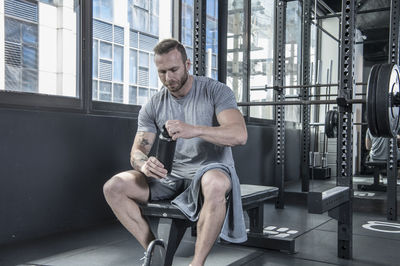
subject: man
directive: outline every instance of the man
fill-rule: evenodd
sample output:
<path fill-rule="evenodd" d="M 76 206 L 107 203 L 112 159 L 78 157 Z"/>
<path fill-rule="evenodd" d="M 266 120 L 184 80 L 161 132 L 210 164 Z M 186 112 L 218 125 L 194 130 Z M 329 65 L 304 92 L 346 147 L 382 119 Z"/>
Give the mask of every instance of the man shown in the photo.
<path fill-rule="evenodd" d="M 238 180 L 234 168 L 231 146 L 244 145 L 247 140 L 247 132 L 244 120 L 238 109 L 233 92 L 225 85 L 209 78 L 189 75 L 191 63 L 182 44 L 172 38 L 161 41 L 154 49 L 155 62 L 160 80 L 164 85 L 140 111 L 138 119 L 138 128 L 131 151 L 131 164 L 134 169 L 114 175 L 104 186 L 105 198 L 119 220 L 136 238 L 145 249 L 155 239 L 146 220 L 142 217 L 138 204 L 154 200 L 173 199 L 185 189 L 186 179 L 198 180 L 200 200 L 194 199 L 195 203 L 202 202 L 197 224 L 197 236 L 192 266 L 202 265 L 219 234 L 229 240 L 229 236 L 222 233 L 226 227 L 227 198 L 231 201 L 230 195 L 237 189 Z M 156 137 L 157 129 L 161 130 L 164 124 L 170 136 L 177 141 L 172 172 L 168 175 L 161 162 L 154 157 L 147 157 Z M 241 242 L 247 237 L 240 234 L 234 241 Z"/>

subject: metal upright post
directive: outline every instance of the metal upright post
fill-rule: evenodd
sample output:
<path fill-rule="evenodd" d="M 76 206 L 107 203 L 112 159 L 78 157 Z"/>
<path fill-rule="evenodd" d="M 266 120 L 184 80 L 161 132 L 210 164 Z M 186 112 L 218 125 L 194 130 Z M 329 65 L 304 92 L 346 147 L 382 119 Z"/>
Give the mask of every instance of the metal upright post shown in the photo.
<path fill-rule="evenodd" d="M 228 7 L 228 0 L 220 0 L 218 3 L 218 80 L 223 83 L 226 83 L 227 71 L 227 41 Z"/>
<path fill-rule="evenodd" d="M 243 25 L 244 29 L 243 34 L 243 56 L 242 63 L 243 69 L 242 67 L 243 73 L 243 100 L 250 102 L 250 79 L 251 71 L 250 62 L 251 40 L 251 1 L 244 1 L 243 6 L 244 20 Z M 250 106 L 246 106 L 246 107 L 242 109 L 244 116 L 250 117 Z"/>
<path fill-rule="evenodd" d="M 206 74 L 205 69 L 206 65 L 205 63 L 206 49 L 205 51 L 206 45 L 206 0 L 195 0 L 194 3 L 194 47 L 193 56 L 194 60 L 193 65 L 193 71 L 194 75 L 203 76 Z"/>
<path fill-rule="evenodd" d="M 182 37 L 181 35 L 182 33 L 182 24 L 181 17 L 182 11 L 182 1 L 180 0 L 174 0 L 172 1 L 173 15 L 174 13 L 173 20 L 172 34 L 173 38 L 174 38 L 180 41 L 181 41 Z"/>
<path fill-rule="evenodd" d="M 337 186 L 345 186 L 349 188 L 349 201 L 338 209 L 338 257 L 349 259 L 352 258 L 352 227 L 353 223 L 352 212 L 353 186 L 352 178 L 353 172 L 352 165 L 352 155 L 353 157 L 352 146 L 352 124 L 353 116 L 351 104 L 339 105 L 337 149 Z M 355 89 L 354 70 L 355 21 L 355 4 L 356 0 L 342 0 L 341 30 L 340 65 L 340 84 L 338 92 L 339 97 L 348 100 L 352 99 L 353 90 Z"/>
<path fill-rule="evenodd" d="M 397 154 L 397 136 L 396 136 L 388 141 L 388 148 L 387 171 L 387 220 L 397 220 Z M 400 5 L 399 0 L 391 0 L 390 28 L 389 38 L 390 42 L 389 44 L 390 50 L 389 48 L 388 62 L 391 63 L 398 64 L 399 35 L 399 19 Z"/>
<path fill-rule="evenodd" d="M 93 43 L 92 34 L 92 22 L 93 24 L 92 15 L 93 5 L 92 1 L 80 1 L 80 12 L 82 12 L 82 16 L 79 16 L 80 21 L 80 25 L 78 34 L 80 35 L 79 50 L 80 55 L 78 56 L 83 60 L 80 60 L 79 68 L 80 80 L 80 85 L 81 91 L 77 86 L 77 95 L 79 95 L 81 100 L 81 107 L 87 114 L 92 108 L 92 90 L 93 92 L 92 83 L 92 66 L 91 62 L 92 58 Z"/>
<path fill-rule="evenodd" d="M 276 205 L 277 208 L 283 208 L 284 204 L 283 193 L 284 195 L 285 159 L 285 105 L 277 105 L 275 108 L 275 124 L 276 122 L 275 131 L 275 184 L 279 189 L 279 193 Z M 284 86 L 285 68 L 285 43 L 286 21 L 286 1 L 281 0 L 277 0 L 275 10 L 275 28 L 274 30 L 275 34 L 274 57 L 274 86 Z M 277 88 L 274 93 L 275 101 L 285 101 L 285 93 L 283 89 Z"/>
<path fill-rule="evenodd" d="M 302 73 L 302 85 L 310 85 L 310 56 L 311 34 L 311 0 L 303 0 L 302 23 Z M 310 141 L 310 105 L 303 105 L 302 108 L 302 140 L 301 138 L 302 156 L 301 176 L 302 184 L 302 192 L 309 192 L 309 186 L 310 172 L 309 163 Z M 308 87 L 304 87 L 301 91 L 300 96 L 302 100 L 309 100 L 309 95 L 310 95 Z"/>

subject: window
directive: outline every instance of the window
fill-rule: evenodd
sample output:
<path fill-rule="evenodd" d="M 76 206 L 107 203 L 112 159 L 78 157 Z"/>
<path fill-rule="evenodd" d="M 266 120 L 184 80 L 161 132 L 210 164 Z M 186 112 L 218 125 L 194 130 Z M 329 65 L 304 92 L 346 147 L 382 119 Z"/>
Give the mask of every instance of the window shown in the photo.
<path fill-rule="evenodd" d="M 301 84 L 301 37 L 302 10 L 301 3 L 297 1 L 287 2 L 286 27 L 285 64 L 285 85 L 297 85 Z M 285 106 L 285 121 L 301 122 L 301 106 L 292 106 L 288 105 L 290 106 Z M 300 94 L 300 89 L 296 88 L 285 89 L 285 94 L 288 96 L 296 96 Z"/>
<path fill-rule="evenodd" d="M 7 17 L 5 19 L 5 90 L 15 91 L 38 92 L 38 59 L 37 57 L 38 43 L 37 24 L 30 23 Z"/>
<path fill-rule="evenodd" d="M 161 38 L 171 37 L 171 12 L 158 12 L 162 10 L 171 10 L 171 5 L 168 1 L 150 0 L 123 0 L 119 1 L 93 0 L 93 64 L 92 68 L 93 78 L 92 86 L 93 100 L 138 105 L 142 105 L 146 103 L 151 95 L 158 91 L 159 84 L 157 71 L 154 62 L 153 48 Z"/>
<path fill-rule="evenodd" d="M 217 60 L 218 54 L 218 1 L 212 0 L 207 0 L 206 7 L 207 8 L 206 13 L 206 56 L 205 61 L 206 67 L 206 71 L 205 75 L 214 79 L 218 79 L 218 64 Z M 185 48 L 188 56 L 193 65 L 193 50 L 194 41 L 193 30 L 194 22 L 193 24 L 194 14 L 194 4 L 193 0 L 182 0 L 182 15 L 181 20 L 182 26 L 181 37 L 181 41 Z M 193 74 L 191 67 L 190 73 Z"/>
<path fill-rule="evenodd" d="M 182 9 L 181 22 L 182 26 L 181 35 L 181 42 L 184 46 L 186 50 L 188 58 L 189 58 L 193 65 L 193 29 L 194 9 L 193 11 L 194 4 L 193 0 L 182 0 Z M 191 65 L 190 73 L 193 74 L 193 69 Z"/>
<path fill-rule="evenodd" d="M 157 36 L 159 35 L 159 0 L 150 0 L 152 1 L 144 0 L 128 0 L 128 6 L 129 4 L 128 11 L 129 23 L 131 24 L 131 28 Z"/>
<path fill-rule="evenodd" d="M 61 6 L 55 6 L 53 1 L 4 0 L 4 20 L 0 19 L 0 31 L 4 31 L 4 40 L 1 40 L 4 48 L 0 53 L 0 62 L 1 68 L 0 81 L 5 86 L 0 86 L 0 90 L 26 92 L 55 95 L 77 97 L 76 76 L 76 25 L 77 17 L 72 1 L 67 1 Z"/>
<path fill-rule="evenodd" d="M 251 21 L 250 60 L 250 101 L 273 101 L 273 90 L 264 91 L 265 85 L 272 86 L 274 81 L 274 70 L 273 66 L 274 50 L 274 1 L 262 0 L 264 1 L 252 1 Z M 273 119 L 273 106 L 255 106 L 250 108 L 250 116 L 256 118 Z"/>
<path fill-rule="evenodd" d="M 273 101 L 274 90 L 265 90 L 265 86 L 273 86 L 274 80 L 274 19 L 275 1 L 263 0 L 251 1 L 251 9 L 248 14 L 244 14 L 244 10 L 243 1 L 238 1 L 230 0 L 228 3 L 228 22 L 227 45 L 227 85 L 232 88 L 236 96 L 237 101 L 242 101 L 246 100 L 246 95 L 249 90 L 250 101 L 254 102 Z M 294 84 L 299 84 L 300 73 L 301 45 L 301 4 L 297 1 L 290 1 L 287 3 L 286 38 L 286 54 L 285 85 Z M 274 119 L 274 106 L 249 106 L 250 111 L 249 116 L 254 118 L 269 119 Z M 300 122 L 300 108 L 297 106 L 288 106 L 286 109 L 286 120 Z M 244 47 L 244 21 L 246 16 L 250 16 L 250 42 L 249 47 Z M 250 60 L 248 68 L 249 74 L 249 88 L 243 82 L 245 73 L 243 64 L 244 54 L 249 52 L 250 56 Z M 286 90 L 289 95 L 298 94 L 298 89 Z"/>
<path fill-rule="evenodd" d="M 228 0 L 228 18 L 227 41 L 227 84 L 233 91 L 236 97 L 236 100 L 239 102 L 243 101 L 245 91 L 243 85 L 243 48 L 244 10 L 243 1 Z"/>
<path fill-rule="evenodd" d="M 216 79 L 218 79 L 218 64 L 217 60 L 218 56 L 218 1 L 212 0 L 207 0 L 207 6 L 206 4 L 207 9 L 206 30 L 206 76 Z"/>
<path fill-rule="evenodd" d="M 310 59 L 310 84 L 316 84 L 316 75 L 315 71 L 317 59 L 317 49 L 318 45 L 317 36 L 317 27 L 313 24 L 311 24 L 311 28 Z M 314 106 L 310 106 L 310 121 L 313 122 L 317 122 L 315 116 L 315 108 L 320 108 L 316 105 Z M 315 94 L 314 89 L 315 88 L 311 88 L 310 93 L 310 95 Z"/>
<path fill-rule="evenodd" d="M 97 0 L 93 1 L 93 17 L 96 18 L 106 21 L 111 22 L 113 21 L 113 0 Z"/>

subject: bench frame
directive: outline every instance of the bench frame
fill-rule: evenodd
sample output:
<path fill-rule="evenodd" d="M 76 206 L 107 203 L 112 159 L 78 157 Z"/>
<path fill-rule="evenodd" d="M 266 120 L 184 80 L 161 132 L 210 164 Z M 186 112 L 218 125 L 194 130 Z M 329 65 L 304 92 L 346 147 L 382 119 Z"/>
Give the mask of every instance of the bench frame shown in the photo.
<path fill-rule="evenodd" d="M 367 184 L 358 184 L 357 188 L 360 190 L 365 191 L 377 191 L 386 192 L 387 190 L 387 186 L 386 186 L 380 182 L 380 174 L 382 174 L 387 171 L 386 170 L 386 162 L 385 161 L 381 162 L 366 162 L 365 165 L 370 168 L 372 169 L 374 179 L 373 184 L 365 185 Z"/>
<path fill-rule="evenodd" d="M 273 187 L 261 186 L 253 186 L 266 189 L 257 193 L 243 194 L 243 190 L 252 185 L 241 185 L 242 195 L 242 202 L 243 210 L 247 212 L 249 219 L 248 240 L 240 245 L 285 251 L 289 253 L 295 253 L 295 242 L 294 238 L 276 238 L 263 232 L 264 226 L 264 204 L 267 200 L 276 199 L 278 196 L 278 189 Z M 185 233 L 187 228 L 196 224 L 187 219 L 175 206 L 171 205 L 169 201 L 162 201 L 158 202 L 153 202 L 140 206 L 143 215 L 149 222 L 152 231 L 156 236 L 160 218 L 166 218 L 171 219 L 171 226 L 169 230 L 169 236 L 166 245 L 167 245 L 164 266 L 168 266 L 172 265 L 173 257 Z"/>
<path fill-rule="evenodd" d="M 387 200 L 386 201 L 386 205 L 387 211 L 386 209 L 387 220 L 392 220 L 397 221 L 397 170 L 399 166 L 400 161 L 397 161 L 397 163 L 388 164 L 388 161 L 370 161 L 365 164 L 370 167 L 374 167 L 374 184 L 369 186 L 365 185 L 364 184 L 365 188 L 370 188 L 370 190 L 378 191 L 384 191 L 382 190 L 377 190 L 375 184 L 378 184 L 378 186 L 382 186 L 385 188 Z M 386 186 L 379 183 L 379 174 L 384 170 L 386 170 L 387 184 Z M 364 188 L 359 186 L 358 189 Z"/>

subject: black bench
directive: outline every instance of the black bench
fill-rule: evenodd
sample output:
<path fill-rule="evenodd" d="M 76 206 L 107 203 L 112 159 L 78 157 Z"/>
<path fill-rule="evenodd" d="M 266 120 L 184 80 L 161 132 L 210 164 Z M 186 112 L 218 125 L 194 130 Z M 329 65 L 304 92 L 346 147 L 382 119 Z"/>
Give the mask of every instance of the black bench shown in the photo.
<path fill-rule="evenodd" d="M 386 195 L 387 198 L 386 205 L 387 210 L 386 211 L 388 220 L 397 220 L 397 177 L 398 173 L 396 171 L 393 176 L 389 176 L 387 179 L 387 186 L 380 182 L 379 177 L 380 174 L 387 176 L 387 161 L 366 161 L 366 165 L 372 168 L 374 172 L 374 183 L 370 185 L 358 185 L 358 189 L 363 190 L 378 191 L 382 191 L 387 192 Z M 397 169 L 400 165 L 400 161 L 397 161 Z"/>
<path fill-rule="evenodd" d="M 372 169 L 374 179 L 373 184 L 367 184 L 369 185 L 363 184 L 358 184 L 358 189 L 362 191 L 379 191 L 386 192 L 387 190 L 387 186 L 380 182 L 380 175 L 386 175 L 386 161 L 366 161 L 365 164 L 368 167 Z"/>
<path fill-rule="evenodd" d="M 264 229 L 263 221 L 264 215 L 264 202 L 278 197 L 278 188 L 268 186 L 246 185 L 241 185 L 241 194 L 243 209 L 247 212 L 249 217 L 248 240 L 244 245 L 260 247 L 272 249 L 284 250 L 290 253 L 294 253 L 294 239 L 276 239 L 262 232 Z M 166 251 L 165 266 L 172 265 L 173 257 L 187 228 L 195 225 L 183 215 L 180 210 L 170 204 L 170 201 L 160 201 L 158 202 L 152 202 L 141 206 L 142 213 L 149 221 L 152 232 L 156 235 L 159 221 L 160 218 L 168 218 L 172 220 L 168 238 Z"/>

